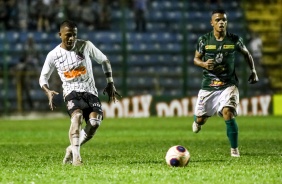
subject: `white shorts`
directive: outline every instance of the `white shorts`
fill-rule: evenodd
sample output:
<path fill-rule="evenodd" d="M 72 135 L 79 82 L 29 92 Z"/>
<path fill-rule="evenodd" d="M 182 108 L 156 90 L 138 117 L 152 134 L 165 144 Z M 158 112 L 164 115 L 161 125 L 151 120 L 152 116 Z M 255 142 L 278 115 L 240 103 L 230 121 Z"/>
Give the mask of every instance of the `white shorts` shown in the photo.
<path fill-rule="evenodd" d="M 230 86 L 223 90 L 213 91 L 201 90 L 199 91 L 195 109 L 195 116 L 199 117 L 200 116 L 212 116 L 217 113 L 218 115 L 222 117 L 222 109 L 225 107 L 232 107 L 233 109 L 234 116 L 237 116 L 239 101 L 239 92 L 237 87 L 235 86 Z"/>

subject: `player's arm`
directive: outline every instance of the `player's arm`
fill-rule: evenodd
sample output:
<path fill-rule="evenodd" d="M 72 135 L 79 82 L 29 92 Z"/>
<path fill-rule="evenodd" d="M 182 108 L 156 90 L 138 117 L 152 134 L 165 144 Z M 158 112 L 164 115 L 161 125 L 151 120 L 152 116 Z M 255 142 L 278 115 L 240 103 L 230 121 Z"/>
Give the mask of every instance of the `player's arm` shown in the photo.
<path fill-rule="evenodd" d="M 114 101 L 112 102 L 116 102 L 117 100 L 116 96 L 121 97 L 121 96 L 119 93 L 118 94 L 114 85 L 114 82 L 112 74 L 112 70 L 110 62 L 104 54 L 96 47 L 95 47 L 93 43 L 89 41 L 86 41 L 88 52 L 89 50 L 90 57 L 96 61 L 98 63 L 102 65 L 102 68 L 106 77 L 107 85 L 105 89 L 103 90 L 103 94 L 107 93 L 109 98 L 109 102 Z"/>
<path fill-rule="evenodd" d="M 213 70 L 214 66 L 214 61 L 213 59 L 209 59 L 205 61 L 202 60 L 203 56 L 201 53 L 196 50 L 195 52 L 194 61 L 194 65 L 195 65 L 208 70 Z"/>
<path fill-rule="evenodd" d="M 245 45 L 241 42 L 239 42 L 239 49 L 240 53 L 242 53 L 250 69 L 251 74 L 250 75 L 249 79 L 248 80 L 250 84 L 253 84 L 259 81 L 255 67 L 253 58 L 248 50 Z"/>
<path fill-rule="evenodd" d="M 112 102 L 110 101 L 116 102 L 117 100 L 116 96 L 120 97 L 121 99 L 121 95 L 117 92 L 115 87 L 114 84 L 112 73 L 111 65 L 109 60 L 105 60 L 100 64 L 102 64 L 102 68 L 106 77 L 107 85 L 105 89 L 103 90 L 103 94 L 107 93 L 109 98 L 109 100 L 107 101 Z"/>
<path fill-rule="evenodd" d="M 49 102 L 49 106 L 52 111 L 55 107 L 55 103 L 54 105 L 53 100 L 54 95 L 58 95 L 59 93 L 55 91 L 51 90 L 48 87 L 49 85 L 48 81 L 54 69 L 54 66 L 50 64 L 51 58 L 52 57 L 48 54 L 45 61 L 40 75 L 39 82 L 40 87 L 42 88 L 48 98 Z"/>

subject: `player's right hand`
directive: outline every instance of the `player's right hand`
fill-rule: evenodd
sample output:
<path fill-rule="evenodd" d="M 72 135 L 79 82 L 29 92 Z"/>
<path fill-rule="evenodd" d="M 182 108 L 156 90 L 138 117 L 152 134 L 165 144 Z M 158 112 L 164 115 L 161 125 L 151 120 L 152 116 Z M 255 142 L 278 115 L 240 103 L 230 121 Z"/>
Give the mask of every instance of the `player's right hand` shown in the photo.
<path fill-rule="evenodd" d="M 208 59 L 205 63 L 205 68 L 208 70 L 213 70 L 214 69 L 214 65 L 215 65 L 214 59 Z"/>
<path fill-rule="evenodd" d="M 53 109 L 57 107 L 56 106 L 54 102 L 53 103 L 53 98 L 54 96 L 60 94 L 57 92 L 52 90 L 48 90 L 47 92 L 46 90 L 46 94 L 48 98 L 49 102 L 49 106 L 51 110 L 55 110 Z"/>

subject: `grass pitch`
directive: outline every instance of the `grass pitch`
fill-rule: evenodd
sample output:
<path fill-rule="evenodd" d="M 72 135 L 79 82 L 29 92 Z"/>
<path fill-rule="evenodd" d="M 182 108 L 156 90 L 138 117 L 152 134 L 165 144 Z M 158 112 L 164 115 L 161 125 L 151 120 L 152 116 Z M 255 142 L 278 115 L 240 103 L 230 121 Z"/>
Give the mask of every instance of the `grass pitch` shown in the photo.
<path fill-rule="evenodd" d="M 237 122 L 239 126 L 239 145 L 241 158 L 231 158 L 229 145 L 226 135 L 224 120 L 218 117 L 211 117 L 200 133 L 196 134 L 191 132 L 192 117 L 159 118 L 155 117 L 149 118 L 105 119 L 94 138 L 89 142 L 81 147 L 81 153 L 84 165 L 80 167 L 74 167 L 70 165 L 62 165 L 65 149 L 69 145 L 68 137 L 69 121 L 68 117 L 59 119 L 23 120 L 14 120 L 0 119 L 0 147 L 0 168 L 1 172 L 0 183 L 19 184 L 74 184 L 104 184 L 108 183 L 121 184 L 130 184 L 134 183 L 149 184 L 189 183 L 202 184 L 211 183 L 217 184 L 226 183 L 230 184 L 234 183 L 281 183 L 282 179 L 282 117 L 270 117 L 237 117 Z M 173 168 L 166 165 L 164 158 L 169 147 L 179 144 L 184 146 L 190 150 L 191 158 L 189 165 L 184 168 Z"/>

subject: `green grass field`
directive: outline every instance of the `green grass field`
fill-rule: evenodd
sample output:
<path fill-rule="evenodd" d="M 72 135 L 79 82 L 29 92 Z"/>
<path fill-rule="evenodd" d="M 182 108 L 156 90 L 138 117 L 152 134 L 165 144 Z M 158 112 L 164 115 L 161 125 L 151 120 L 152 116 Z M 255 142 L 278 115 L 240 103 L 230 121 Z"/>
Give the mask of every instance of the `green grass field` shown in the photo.
<path fill-rule="evenodd" d="M 1 172 L 0 183 L 21 184 L 46 184 L 70 184 L 74 183 L 89 184 L 95 183 L 100 184 L 108 183 L 121 184 L 130 184 L 134 183 L 147 184 L 193 183 L 198 184 L 204 183 L 227 184 L 244 183 L 248 184 L 257 183 L 282 183 L 282 117 L 270 117 L 237 117 L 239 128 L 239 145 L 241 158 L 231 158 L 229 145 L 226 135 L 224 121 L 218 117 L 214 117 L 209 120 L 200 133 L 196 134 L 191 132 L 192 117 L 159 118 L 155 117 L 135 119 L 105 119 L 97 133 L 94 139 L 81 147 L 81 153 L 84 165 L 80 167 L 74 167 L 70 165 L 62 165 L 65 149 L 68 145 L 68 135 L 69 121 L 68 117 L 60 119 L 18 120 L 0 119 L 0 147 L 0 168 Z M 164 158 L 169 147 L 179 144 L 185 146 L 190 151 L 191 157 L 189 165 L 184 168 L 173 168 L 166 165 Z"/>

